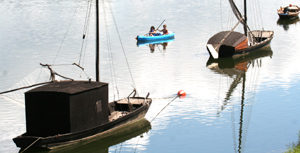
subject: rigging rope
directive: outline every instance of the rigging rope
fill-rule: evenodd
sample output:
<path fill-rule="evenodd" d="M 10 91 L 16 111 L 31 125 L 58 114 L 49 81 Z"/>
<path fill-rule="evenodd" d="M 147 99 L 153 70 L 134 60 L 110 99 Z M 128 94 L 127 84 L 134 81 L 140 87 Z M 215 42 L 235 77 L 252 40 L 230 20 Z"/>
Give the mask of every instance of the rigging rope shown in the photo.
<path fill-rule="evenodd" d="M 19 90 L 26 89 L 27 88 L 31 88 L 35 86 L 43 85 L 44 84 L 48 84 L 52 82 L 52 81 L 48 82 L 39 83 L 27 86 L 14 89 L 2 92 L 0 92 L 0 96 L 2 94 L 4 94 L 12 92 Z"/>
<path fill-rule="evenodd" d="M 78 65 L 81 65 L 82 53 L 84 52 L 85 55 L 86 48 L 87 47 L 83 45 L 87 44 L 85 42 L 86 39 L 85 38 L 87 37 L 87 33 L 89 29 L 89 25 L 90 21 L 91 10 L 92 2 L 89 0 L 87 0 L 87 5 L 88 3 L 86 13 L 84 26 L 83 30 L 83 34 L 81 47 L 80 54 L 79 58 Z"/>
<path fill-rule="evenodd" d="M 223 31 L 223 25 L 222 22 L 223 24 L 222 13 L 223 15 L 222 8 L 222 1 L 221 3 L 222 0 L 219 1 L 220 5 L 220 15 L 221 21 L 220 19 L 221 27 L 221 31 Z"/>
<path fill-rule="evenodd" d="M 116 79 L 116 73 L 114 67 L 113 56 L 111 46 L 111 44 L 109 30 L 107 22 L 107 17 L 106 19 L 107 14 L 106 12 L 104 0 L 102 0 L 104 17 L 105 28 L 107 41 L 107 48 L 109 53 L 110 63 L 110 71 L 113 84 L 113 88 L 114 98 L 115 101 L 115 89 L 116 89 L 118 98 L 119 100 L 119 91 Z"/>
<path fill-rule="evenodd" d="M 134 79 L 133 78 L 133 77 L 129 64 L 126 53 L 124 47 L 120 34 L 118 26 L 114 15 L 110 4 L 109 2 L 109 9 L 110 9 L 114 24 L 118 35 L 121 46 L 126 62 L 128 70 L 130 74 L 131 79 L 133 84 L 134 89 L 137 89 L 135 83 Z"/>
<path fill-rule="evenodd" d="M 75 15 L 76 14 L 79 7 L 77 7 L 74 11 L 73 15 L 72 16 L 66 32 L 63 37 L 63 40 L 62 40 L 58 49 L 55 57 L 53 61 L 53 65 L 55 63 L 58 56 L 61 50 L 65 40 L 70 30 L 73 23 L 73 22 Z"/>
<path fill-rule="evenodd" d="M 258 0 L 255 0 L 255 4 L 257 4 L 257 8 L 256 11 L 257 11 L 259 15 L 258 18 L 258 23 L 259 21 L 261 25 L 260 25 L 263 30 L 264 25 L 263 27 L 263 20 L 261 10 L 261 6 Z"/>

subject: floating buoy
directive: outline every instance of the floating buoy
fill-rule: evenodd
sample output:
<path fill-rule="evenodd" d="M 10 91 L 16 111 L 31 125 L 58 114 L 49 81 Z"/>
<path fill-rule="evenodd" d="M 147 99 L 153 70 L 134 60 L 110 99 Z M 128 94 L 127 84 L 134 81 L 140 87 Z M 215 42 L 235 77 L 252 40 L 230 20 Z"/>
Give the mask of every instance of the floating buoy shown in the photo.
<path fill-rule="evenodd" d="M 181 97 L 185 97 L 186 96 L 186 92 L 182 90 L 179 90 L 177 94 L 177 96 Z"/>

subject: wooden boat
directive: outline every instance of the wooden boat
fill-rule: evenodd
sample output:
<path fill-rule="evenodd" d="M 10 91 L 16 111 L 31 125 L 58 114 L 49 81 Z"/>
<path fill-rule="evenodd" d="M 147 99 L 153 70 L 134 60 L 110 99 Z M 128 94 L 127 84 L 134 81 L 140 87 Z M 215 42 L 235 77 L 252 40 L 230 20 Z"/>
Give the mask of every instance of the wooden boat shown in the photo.
<path fill-rule="evenodd" d="M 148 98 L 149 94 L 145 97 L 136 97 L 135 90 L 127 97 L 123 99 L 114 101 L 109 103 L 108 89 L 108 83 L 100 82 L 99 71 L 99 51 L 98 0 L 96 0 L 96 60 L 95 64 L 96 70 L 96 81 L 92 81 L 91 79 L 84 81 L 80 80 L 60 81 L 56 81 L 55 78 L 56 73 L 51 69 L 50 65 L 42 65 L 49 67 L 51 74 L 52 82 L 42 86 L 33 89 L 25 93 L 26 132 L 23 134 L 13 139 L 17 147 L 20 147 L 22 152 L 28 149 L 42 148 L 45 149 L 55 149 L 84 141 L 114 131 L 114 129 L 127 126 L 143 118 L 147 112 L 151 104 L 152 100 Z"/>
<path fill-rule="evenodd" d="M 279 14 L 280 19 L 290 19 L 297 18 L 299 14 L 300 8 L 296 5 L 294 5 L 290 4 L 290 5 L 285 7 L 281 7 L 281 8 L 277 10 L 278 16 Z"/>
<path fill-rule="evenodd" d="M 220 58 L 236 56 L 240 56 L 249 52 L 268 46 L 273 38 L 274 33 L 273 31 L 259 30 L 250 30 L 250 29 L 247 24 L 247 9 L 246 0 L 244 0 L 244 16 L 241 14 L 234 1 L 233 0 L 229 0 L 230 5 L 234 14 L 238 20 L 238 22 L 231 30 L 227 31 L 223 31 L 216 34 L 208 40 L 207 45 L 207 49 L 210 55 L 211 56 L 216 59 Z M 240 23 L 244 26 L 244 33 L 236 32 L 234 31 L 235 29 Z"/>
<path fill-rule="evenodd" d="M 102 102 L 109 97 L 106 96 L 108 95 L 98 92 L 108 87 L 107 84 L 99 82 L 77 81 L 65 81 L 61 82 L 55 82 L 29 91 L 25 93 L 26 101 L 26 122 L 27 132 L 13 139 L 17 146 L 21 148 L 25 148 L 32 144 L 31 148 L 42 148 L 51 149 L 60 146 L 64 146 L 79 142 L 85 139 L 101 134 L 106 131 L 132 121 L 138 120 L 144 117 L 150 105 L 152 100 L 147 97 L 145 98 L 132 96 L 116 101 L 108 103 L 109 104 Z M 89 97 L 100 99 L 101 103 L 98 101 L 83 100 Z M 74 99 L 66 102 L 64 99 Z"/>

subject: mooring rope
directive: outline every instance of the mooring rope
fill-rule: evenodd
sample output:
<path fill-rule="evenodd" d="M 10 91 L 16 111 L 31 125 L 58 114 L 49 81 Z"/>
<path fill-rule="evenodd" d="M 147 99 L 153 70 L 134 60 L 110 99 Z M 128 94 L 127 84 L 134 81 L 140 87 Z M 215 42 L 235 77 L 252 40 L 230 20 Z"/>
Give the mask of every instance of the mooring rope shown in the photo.
<path fill-rule="evenodd" d="M 155 120 L 158 115 L 168 106 L 180 96 L 178 96 L 176 95 L 169 103 L 160 110 L 150 122 L 150 123 Z"/>
<path fill-rule="evenodd" d="M 40 137 L 37 139 L 23 150 L 19 152 L 22 153 L 23 153 L 27 150 L 39 140 L 43 137 Z"/>

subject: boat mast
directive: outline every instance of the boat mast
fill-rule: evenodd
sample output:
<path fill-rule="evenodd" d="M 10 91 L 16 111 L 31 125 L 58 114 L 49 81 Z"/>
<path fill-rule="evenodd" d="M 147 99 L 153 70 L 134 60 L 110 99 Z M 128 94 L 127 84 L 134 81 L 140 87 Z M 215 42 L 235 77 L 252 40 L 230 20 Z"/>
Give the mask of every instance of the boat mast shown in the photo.
<path fill-rule="evenodd" d="M 244 28 L 245 36 L 247 36 L 247 4 L 246 0 L 244 0 Z"/>
<path fill-rule="evenodd" d="M 96 0 L 96 64 L 95 62 L 96 66 L 96 82 L 99 82 L 100 81 L 99 68 L 99 53 L 100 55 L 99 50 L 100 43 L 99 40 L 99 0 Z"/>

